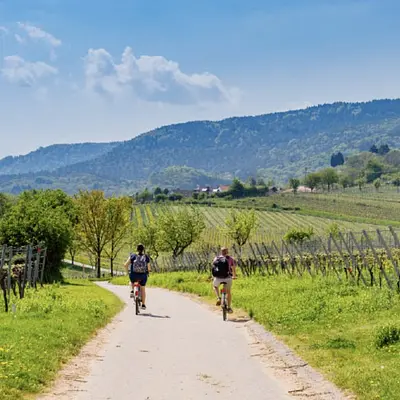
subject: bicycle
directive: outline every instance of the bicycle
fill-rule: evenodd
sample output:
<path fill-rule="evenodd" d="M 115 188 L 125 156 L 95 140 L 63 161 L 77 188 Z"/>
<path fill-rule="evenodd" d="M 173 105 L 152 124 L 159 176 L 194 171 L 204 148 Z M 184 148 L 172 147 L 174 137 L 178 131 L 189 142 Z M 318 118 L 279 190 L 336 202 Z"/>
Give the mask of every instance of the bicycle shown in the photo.
<path fill-rule="evenodd" d="M 228 309 L 227 296 L 226 286 L 227 282 L 221 282 L 222 287 L 221 290 L 221 305 L 223 318 L 223 322 L 227 320 Z"/>
<path fill-rule="evenodd" d="M 140 312 L 140 308 L 142 300 L 141 297 L 141 286 L 139 282 L 135 282 L 134 284 L 133 297 L 135 305 L 135 310 L 137 316 Z"/>

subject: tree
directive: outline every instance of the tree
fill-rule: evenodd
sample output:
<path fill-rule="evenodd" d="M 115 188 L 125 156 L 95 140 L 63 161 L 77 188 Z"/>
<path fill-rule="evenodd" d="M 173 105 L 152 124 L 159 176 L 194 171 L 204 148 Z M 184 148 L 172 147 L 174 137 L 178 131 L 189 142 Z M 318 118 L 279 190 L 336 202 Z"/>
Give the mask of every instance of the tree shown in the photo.
<path fill-rule="evenodd" d="M 339 184 L 345 189 L 352 186 L 354 182 L 351 176 L 347 175 L 342 175 L 339 180 Z"/>
<path fill-rule="evenodd" d="M 296 178 L 290 178 L 289 183 L 290 187 L 293 191 L 294 194 L 296 194 L 298 189 L 300 185 L 300 180 Z"/>
<path fill-rule="evenodd" d="M 362 191 L 363 188 L 366 184 L 367 183 L 365 177 L 362 176 L 360 177 L 356 180 L 357 187 L 358 186 L 360 191 Z"/>
<path fill-rule="evenodd" d="M 153 196 L 146 187 L 145 190 L 141 193 L 139 194 L 138 199 L 139 202 L 144 203 L 152 200 L 153 198 Z"/>
<path fill-rule="evenodd" d="M 143 226 L 136 228 L 133 233 L 133 241 L 137 244 L 141 243 L 145 246 L 147 254 L 153 259 L 157 259 L 159 255 L 161 244 L 160 235 L 160 231 L 157 220 L 150 222 Z"/>
<path fill-rule="evenodd" d="M 71 259 L 72 266 L 75 262 L 75 258 L 80 249 L 82 248 L 81 243 L 81 239 L 78 234 L 77 229 L 73 229 L 71 236 L 71 240 L 68 247 L 68 252 Z"/>
<path fill-rule="evenodd" d="M 267 186 L 263 178 L 258 178 L 257 181 L 257 185 L 260 186 L 264 187 Z"/>
<path fill-rule="evenodd" d="M 396 174 L 398 175 L 395 175 L 392 181 L 393 185 L 395 185 L 397 187 L 397 191 L 399 191 L 400 189 L 400 174 Z"/>
<path fill-rule="evenodd" d="M 388 145 L 386 144 L 382 144 L 379 148 L 377 153 L 380 155 L 385 155 L 389 153 L 390 151 L 390 149 Z"/>
<path fill-rule="evenodd" d="M 366 179 L 367 183 L 372 183 L 375 179 L 380 178 L 384 171 L 385 167 L 381 161 L 375 158 L 368 161 L 365 172 L 366 174 Z"/>
<path fill-rule="evenodd" d="M 379 190 L 381 186 L 381 179 L 379 178 L 377 178 L 373 183 L 376 190 L 379 191 Z"/>
<path fill-rule="evenodd" d="M 258 225 L 257 217 L 254 210 L 246 210 L 240 211 L 234 210 L 230 212 L 229 216 L 225 222 L 228 236 L 239 246 L 240 252 L 242 247 L 246 244 L 249 238 Z"/>
<path fill-rule="evenodd" d="M 330 163 L 332 168 L 338 166 L 343 165 L 345 161 L 344 158 L 343 154 L 340 152 L 332 154 Z"/>
<path fill-rule="evenodd" d="M 318 173 L 316 172 L 308 174 L 305 178 L 304 181 L 305 186 L 311 189 L 311 191 L 312 191 L 320 185 L 321 181 L 321 175 Z"/>
<path fill-rule="evenodd" d="M 250 176 L 247 181 L 248 185 L 252 187 L 255 187 L 257 184 L 257 182 L 255 178 L 251 176 Z"/>
<path fill-rule="evenodd" d="M 235 178 L 234 178 L 230 187 L 229 188 L 229 192 L 232 196 L 234 198 L 238 198 L 243 197 L 245 192 L 245 188 L 241 181 L 239 179 Z"/>
<path fill-rule="evenodd" d="M 321 176 L 321 182 L 327 186 L 329 192 L 331 188 L 335 183 L 338 183 L 339 179 L 339 177 L 336 171 L 332 168 L 326 168 L 320 172 Z"/>
<path fill-rule="evenodd" d="M 44 279 L 47 283 L 61 278 L 60 269 L 62 261 L 72 240 L 72 235 L 76 218 L 76 210 L 73 202 L 70 197 L 60 190 L 35 190 L 22 193 L 18 198 L 15 203 L 11 205 L 4 215 L 0 222 L 0 242 L 8 245 L 20 247 L 30 244 L 44 246 L 47 248 L 46 268 L 44 274 Z"/>
<path fill-rule="evenodd" d="M 11 200 L 9 196 L 3 193 L 0 193 L 0 218 L 8 211 L 11 206 Z"/>
<path fill-rule="evenodd" d="M 126 198 L 111 198 L 107 200 L 106 210 L 106 214 L 108 230 L 108 242 L 104 248 L 106 254 L 110 262 L 110 271 L 112 277 L 114 274 L 114 261 L 125 243 L 124 239 L 125 239 L 129 229 L 129 212 L 130 202 L 128 202 Z"/>
<path fill-rule="evenodd" d="M 183 207 L 185 208 L 180 208 L 176 211 L 172 210 L 167 210 L 158 216 L 158 223 L 160 238 L 160 250 L 171 252 L 173 257 L 175 258 L 181 255 L 189 246 L 200 238 L 201 234 L 205 228 L 204 216 L 198 208 L 190 207 Z"/>
<path fill-rule="evenodd" d="M 162 189 L 160 187 L 156 187 L 154 191 L 154 196 L 156 196 L 160 194 L 162 194 Z"/>
<path fill-rule="evenodd" d="M 166 188 L 163 190 L 163 194 L 168 195 L 169 194 L 169 190 L 170 189 Z"/>
<path fill-rule="evenodd" d="M 371 146 L 370 151 L 371 153 L 376 154 L 378 153 L 378 148 L 375 144 Z"/>
<path fill-rule="evenodd" d="M 108 206 L 107 201 L 102 191 L 80 191 L 77 197 L 77 202 L 78 208 L 80 233 L 82 240 L 82 245 L 89 253 L 95 257 L 95 265 L 97 273 L 97 277 L 100 278 L 101 274 L 101 260 L 105 247 L 110 243 L 110 230 L 108 214 Z"/>

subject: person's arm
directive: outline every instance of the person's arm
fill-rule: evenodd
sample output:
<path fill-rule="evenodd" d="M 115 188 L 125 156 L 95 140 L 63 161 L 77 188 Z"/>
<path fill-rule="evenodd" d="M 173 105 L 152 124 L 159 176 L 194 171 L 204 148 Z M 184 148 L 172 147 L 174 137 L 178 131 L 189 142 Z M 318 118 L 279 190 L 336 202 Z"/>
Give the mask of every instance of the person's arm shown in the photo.
<path fill-rule="evenodd" d="M 236 271 L 236 262 L 234 258 L 232 256 L 232 278 L 235 279 L 237 278 Z"/>
<path fill-rule="evenodd" d="M 151 271 L 151 267 L 150 258 L 148 255 L 146 260 L 147 264 L 147 268 L 149 274 Z"/>
<path fill-rule="evenodd" d="M 125 263 L 124 266 L 126 272 L 128 275 L 128 270 L 131 263 L 131 258 L 129 257 Z"/>

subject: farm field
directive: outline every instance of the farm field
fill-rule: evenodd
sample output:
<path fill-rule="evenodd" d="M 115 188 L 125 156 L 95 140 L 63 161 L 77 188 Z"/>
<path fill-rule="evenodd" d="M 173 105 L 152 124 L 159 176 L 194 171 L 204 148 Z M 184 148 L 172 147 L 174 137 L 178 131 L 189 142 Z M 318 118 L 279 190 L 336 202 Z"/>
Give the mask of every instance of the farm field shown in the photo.
<path fill-rule="evenodd" d="M 298 214 L 294 212 L 274 211 L 264 211 L 256 210 L 256 213 L 259 225 L 254 235 L 252 236 L 251 241 L 256 242 L 268 242 L 281 239 L 289 229 L 294 228 L 305 229 L 312 228 L 315 234 L 324 236 L 328 234 L 329 228 L 333 223 L 337 224 L 339 228 L 342 232 L 351 231 L 356 232 L 364 230 L 368 230 L 384 227 L 378 225 L 326 218 Z M 230 208 L 214 207 L 209 207 L 201 206 L 201 210 L 204 216 L 206 224 L 206 228 L 203 234 L 203 241 L 215 245 L 230 245 L 231 243 L 225 231 L 226 226 L 225 222 L 228 217 L 231 210 Z M 157 213 L 163 212 L 163 206 L 149 205 L 144 205 L 135 207 L 134 218 L 135 225 L 142 226 L 156 218 Z M 174 209 L 180 206 L 172 206 Z"/>
<path fill-rule="evenodd" d="M 233 201 L 231 206 L 242 207 L 254 207 L 260 210 L 270 210 L 274 208 L 279 209 L 287 208 L 295 210 L 297 215 L 302 215 L 317 216 L 336 220 L 351 221 L 363 224 L 371 224 L 400 226 L 400 194 L 391 193 L 369 193 L 364 196 L 362 193 L 340 192 L 334 193 L 317 193 L 279 194 L 261 198 L 242 199 Z M 224 204 L 220 200 L 219 205 Z"/>

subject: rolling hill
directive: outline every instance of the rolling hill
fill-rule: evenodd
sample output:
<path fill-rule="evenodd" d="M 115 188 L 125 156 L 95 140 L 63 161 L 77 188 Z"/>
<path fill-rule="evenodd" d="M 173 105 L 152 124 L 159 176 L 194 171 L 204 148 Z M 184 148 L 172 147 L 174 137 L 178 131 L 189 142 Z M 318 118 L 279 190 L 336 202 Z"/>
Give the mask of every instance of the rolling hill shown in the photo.
<path fill-rule="evenodd" d="M 55 169 L 55 163 L 42 161 L 40 177 L 51 180 L 50 187 L 58 187 L 58 182 L 69 179 L 69 192 L 76 190 L 75 182 L 83 177 L 88 188 L 94 185 L 109 191 L 108 184 L 112 183 L 113 191 L 121 189 L 131 191 L 149 184 L 150 176 L 161 176 L 165 169 L 174 166 L 184 166 L 205 171 L 213 176 L 236 176 L 244 178 L 257 174 L 283 182 L 292 176 L 303 176 L 305 169 L 309 171 L 329 165 L 330 155 L 336 151 L 342 151 L 345 155 L 366 150 L 374 143 L 387 143 L 391 147 L 400 147 L 400 100 L 377 100 L 366 103 L 338 103 L 322 105 L 300 110 L 245 117 L 236 117 L 214 122 L 210 121 L 198 121 L 165 126 L 143 134 L 131 140 L 115 144 L 110 144 L 110 148 L 100 154 L 86 152 L 87 159 L 75 157 L 73 162 L 67 162 Z M 10 175 L 0 177 L 0 190 L 9 189 L 18 178 L 20 187 L 22 182 L 35 188 L 38 173 L 15 176 L 17 169 L 9 167 L 7 171 Z"/>

